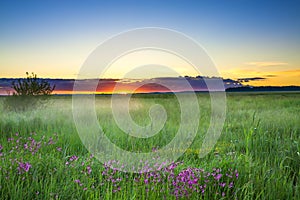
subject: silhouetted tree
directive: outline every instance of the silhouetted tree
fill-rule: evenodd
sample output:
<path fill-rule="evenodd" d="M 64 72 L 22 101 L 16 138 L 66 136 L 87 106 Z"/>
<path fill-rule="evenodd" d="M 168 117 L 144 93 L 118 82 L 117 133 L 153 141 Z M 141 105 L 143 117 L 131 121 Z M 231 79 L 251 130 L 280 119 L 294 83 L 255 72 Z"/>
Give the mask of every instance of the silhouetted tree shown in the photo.
<path fill-rule="evenodd" d="M 43 79 L 41 79 L 37 78 L 37 75 L 33 73 L 30 76 L 28 72 L 26 72 L 27 78 L 25 79 L 20 79 L 12 83 L 12 86 L 15 91 L 13 94 L 14 95 L 30 96 L 41 95 L 48 95 L 52 93 L 55 88 L 55 85 L 51 87 L 50 83 Z"/>
<path fill-rule="evenodd" d="M 38 78 L 36 74 L 32 73 L 30 75 L 27 71 L 26 73 L 27 77 L 23 79 L 18 79 L 17 81 L 13 81 L 12 84 L 12 88 L 16 91 L 14 91 L 12 96 L 8 96 L 5 100 L 4 103 L 4 107 L 8 110 L 19 111 L 23 111 L 37 108 L 37 107 L 46 103 L 47 97 L 48 96 L 52 93 L 55 88 L 55 85 L 51 86 L 49 82 L 43 79 Z"/>

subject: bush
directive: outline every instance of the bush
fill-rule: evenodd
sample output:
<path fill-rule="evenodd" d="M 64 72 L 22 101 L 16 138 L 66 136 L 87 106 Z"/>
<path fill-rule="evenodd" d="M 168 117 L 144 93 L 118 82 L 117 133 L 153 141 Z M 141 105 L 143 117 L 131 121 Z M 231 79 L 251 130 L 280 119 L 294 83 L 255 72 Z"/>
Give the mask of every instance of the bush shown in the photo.
<path fill-rule="evenodd" d="M 8 96 L 4 101 L 4 108 L 9 110 L 18 111 L 23 111 L 36 108 L 39 106 L 44 105 L 46 101 L 48 96 L 52 93 L 55 88 L 55 85 L 51 87 L 50 83 L 43 79 L 38 78 L 36 74 L 32 73 L 31 76 L 27 71 L 26 73 L 27 77 L 23 79 L 18 79 L 17 81 L 13 81 L 12 84 L 12 88 L 16 91 L 14 91 L 12 96 Z"/>
<path fill-rule="evenodd" d="M 37 75 L 33 73 L 30 76 L 28 72 L 26 72 L 27 78 L 25 79 L 21 79 L 17 80 L 17 82 L 13 81 L 12 86 L 15 91 L 13 94 L 13 95 L 18 96 L 31 96 L 44 95 L 48 95 L 52 93 L 55 88 L 55 84 L 52 88 L 50 84 L 45 80 L 37 78 Z"/>

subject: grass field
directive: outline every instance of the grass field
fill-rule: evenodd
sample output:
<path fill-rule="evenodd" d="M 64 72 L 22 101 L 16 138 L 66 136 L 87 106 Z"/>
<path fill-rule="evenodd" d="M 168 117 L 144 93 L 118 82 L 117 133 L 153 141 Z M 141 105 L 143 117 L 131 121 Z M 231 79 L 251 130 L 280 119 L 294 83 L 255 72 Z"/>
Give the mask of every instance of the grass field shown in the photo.
<path fill-rule="evenodd" d="M 47 105 L 39 109 L 20 112 L 14 112 L 6 110 L 3 104 L 4 97 L 0 97 L 0 199 L 181 199 L 300 199 L 300 93 L 227 93 L 227 115 L 222 134 L 213 150 L 201 160 L 198 156 L 204 135 L 209 125 L 210 115 L 210 99 L 208 94 L 198 94 L 201 115 L 198 133 L 192 144 L 176 162 L 158 171 L 148 172 L 142 168 L 140 173 L 125 173 L 109 168 L 118 162 L 113 160 L 103 164 L 93 157 L 82 144 L 75 127 L 72 114 L 72 96 L 52 96 Z M 176 134 L 180 121 L 180 107 L 174 95 L 161 94 L 153 95 L 148 95 L 135 95 L 131 100 L 130 105 L 132 118 L 140 125 L 147 125 L 150 121 L 148 110 L 154 103 L 162 105 L 167 110 L 168 118 L 163 129 L 156 135 L 147 139 L 140 139 L 129 136 L 121 131 L 113 120 L 110 104 L 110 96 L 96 96 L 96 110 L 98 119 L 104 131 L 109 139 L 118 146 L 129 151 L 142 152 L 150 152 L 169 143 Z"/>

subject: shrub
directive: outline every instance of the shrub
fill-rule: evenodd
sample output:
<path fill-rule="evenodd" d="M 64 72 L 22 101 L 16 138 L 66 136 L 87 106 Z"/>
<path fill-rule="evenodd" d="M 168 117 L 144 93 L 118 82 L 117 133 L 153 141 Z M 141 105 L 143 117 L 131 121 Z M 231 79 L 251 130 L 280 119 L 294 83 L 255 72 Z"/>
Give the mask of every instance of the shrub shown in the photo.
<path fill-rule="evenodd" d="M 50 83 L 43 79 L 38 78 L 36 74 L 32 73 L 33 74 L 29 74 L 27 71 L 26 73 L 27 77 L 23 79 L 18 79 L 17 81 L 13 81 L 12 84 L 12 88 L 16 91 L 14 91 L 12 96 L 9 96 L 5 99 L 4 104 L 4 108 L 15 111 L 24 111 L 29 109 L 33 109 L 44 104 L 48 98 L 47 97 L 52 93 L 55 88 L 55 85 L 51 87 Z"/>

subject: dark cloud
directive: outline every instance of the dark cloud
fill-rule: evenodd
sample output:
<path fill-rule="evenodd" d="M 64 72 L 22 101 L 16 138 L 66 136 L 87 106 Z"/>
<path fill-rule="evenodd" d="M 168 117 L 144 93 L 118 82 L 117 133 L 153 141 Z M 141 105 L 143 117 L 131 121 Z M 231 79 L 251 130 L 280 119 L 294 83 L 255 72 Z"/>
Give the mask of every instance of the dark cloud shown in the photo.
<path fill-rule="evenodd" d="M 266 75 L 266 77 L 277 77 L 277 75 Z"/>
<path fill-rule="evenodd" d="M 261 80 L 265 80 L 267 78 L 259 77 L 253 77 L 251 78 L 241 78 L 237 79 L 237 81 L 243 83 L 244 82 L 257 81 Z"/>
<path fill-rule="evenodd" d="M 192 77 L 184 76 L 186 77 L 161 77 L 149 79 L 86 79 L 77 80 L 79 86 L 77 91 L 88 91 L 95 90 L 101 93 L 113 92 L 116 88 L 117 92 L 123 90 L 127 91 L 146 92 L 166 92 L 173 91 L 177 92 L 184 91 L 207 91 L 207 87 L 206 83 L 209 82 L 213 90 L 218 90 L 216 82 L 222 80 L 224 84 L 225 89 L 233 87 L 239 87 L 243 86 L 241 83 L 241 79 L 237 80 L 229 79 L 224 79 L 217 77 L 206 77 L 202 76 Z M 44 79 L 52 85 L 56 85 L 54 93 L 69 93 L 73 91 L 73 87 L 76 79 Z M 10 92 L 11 94 L 13 90 L 11 87 L 12 82 L 17 79 L 0 79 L 0 94 L 5 95 Z M 255 81 L 258 78 L 247 78 Z M 242 81 L 246 82 L 245 80 Z"/>

